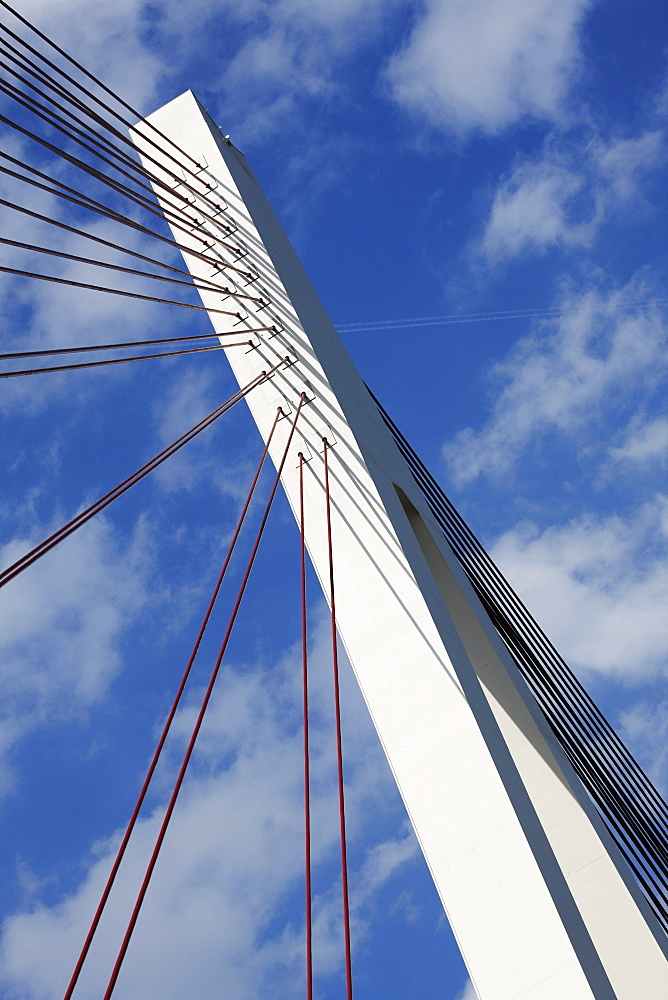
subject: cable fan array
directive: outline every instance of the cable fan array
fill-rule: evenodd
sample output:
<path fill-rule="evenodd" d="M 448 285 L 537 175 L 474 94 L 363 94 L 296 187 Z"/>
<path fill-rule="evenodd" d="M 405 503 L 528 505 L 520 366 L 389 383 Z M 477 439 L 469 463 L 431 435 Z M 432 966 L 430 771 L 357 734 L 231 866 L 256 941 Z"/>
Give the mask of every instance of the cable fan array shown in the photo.
<path fill-rule="evenodd" d="M 4 1 L 0 6 L 37 38 L 34 46 L 8 26 L 0 23 L 0 91 L 14 110 L 0 116 L 0 122 L 49 159 L 51 170 L 38 168 L 7 152 L 0 152 L 0 173 L 27 196 L 22 201 L 0 198 L 4 210 L 122 257 L 124 263 L 7 237 L 0 238 L 1 245 L 41 259 L 60 260 L 147 282 L 166 282 L 175 297 L 192 287 L 217 297 L 212 306 L 25 268 L 0 265 L 0 273 L 163 305 L 224 315 L 234 320 L 239 332 L 222 335 L 209 333 L 5 352 L 0 361 L 32 364 L 38 359 L 200 342 L 207 344 L 126 356 L 0 371 L 0 379 L 199 354 L 229 348 L 254 349 L 253 333 L 279 332 L 278 321 L 267 311 L 264 323 L 257 316 L 271 304 L 256 284 L 258 276 L 232 217 L 203 180 L 203 166 L 187 154 Z M 664 928 L 668 931 L 668 807 L 531 617 L 379 402 L 379 409 L 426 500 L 508 650 Z M 104 995 L 109 1000 L 113 992 L 156 865 L 242 601 L 302 408 L 308 401 L 300 397 L 243 578 L 139 892 Z M 117 485 L 0 573 L 1 588 L 125 493 L 290 362 L 286 357 L 267 369 Z M 223 565 L 145 779 L 68 986 L 64 1000 L 72 997 L 182 696 L 257 487 L 273 435 L 273 428 L 256 470 Z M 334 670 L 346 986 L 348 1000 L 353 997 L 347 875 L 345 814 L 328 467 L 328 441 L 323 439 L 328 535 L 332 654 Z M 304 509 L 300 508 L 306 858 L 307 996 L 312 996 L 309 774 Z M 209 266 L 212 277 L 193 281 L 188 271 L 150 254 L 85 230 L 83 217 L 101 218 L 160 246 L 162 252 L 193 257 Z M 38 212 L 30 203 L 33 192 L 46 194 L 76 216 L 67 222 Z M 123 132 L 140 121 L 144 124 L 144 167 L 135 160 L 134 145 Z M 82 182 L 79 187 L 64 182 L 57 172 L 63 165 Z M 161 191 L 165 211 L 156 206 L 152 184 Z M 160 230 L 154 219 L 169 221 L 173 235 Z M 226 257 L 212 251 L 213 232 Z M 41 42 L 54 57 L 50 58 L 38 46 Z M 305 462 L 300 454 L 300 484 Z M 283 414 L 277 410 L 274 428 Z"/>
<path fill-rule="evenodd" d="M 19 108 L 19 115 L 0 114 L 0 122 L 53 159 L 56 165 L 49 173 L 5 152 L 0 152 L 0 173 L 27 192 L 26 202 L 0 198 L 0 208 L 55 231 L 136 259 L 126 264 L 3 236 L 0 243 L 7 248 L 148 281 L 166 282 L 178 293 L 191 287 L 215 295 L 215 305 L 204 305 L 2 264 L 0 273 L 225 316 L 234 321 L 235 331 L 228 334 L 209 333 L 2 352 L 0 362 L 34 364 L 37 359 L 69 360 L 73 356 L 167 345 L 170 350 L 2 371 L 0 378 L 13 378 L 202 353 L 236 347 L 255 350 L 253 334 L 281 332 L 279 321 L 269 314 L 261 326 L 256 315 L 271 304 L 264 293 L 252 293 L 258 276 L 223 199 L 209 195 L 202 165 L 181 150 L 4 1 L 0 4 L 72 68 L 69 72 L 6 25 L 0 23 L 0 93 Z M 302 394 L 291 422 L 238 592 L 163 819 L 104 993 L 105 1000 L 113 994 L 140 915 L 235 625 L 306 397 Z M 256 494 L 277 424 L 284 414 L 279 406 L 189 658 L 64 995 L 65 1000 L 73 997 L 191 674 Z M 1 589 L 148 476 L 261 385 L 274 378 L 293 362 L 274 350 L 277 360 L 136 470 L 0 572 Z M 192 279 L 189 271 L 111 239 L 36 210 L 29 197 L 35 191 L 46 193 L 79 217 L 89 213 L 159 242 L 161 250 L 195 257 L 210 267 L 211 279 Z M 330 562 L 331 627 L 334 686 L 347 1000 L 352 1000 L 351 944 L 348 899 L 342 743 L 334 596 L 333 555 L 328 482 L 325 494 Z M 304 769 L 306 869 L 306 996 L 313 996 L 308 707 L 308 676 L 304 510 L 301 506 L 301 579 L 304 715 Z M 144 161 L 161 168 L 159 175 L 135 162 L 135 146 L 117 125 L 131 128 L 139 121 L 148 129 L 142 134 Z M 65 182 L 56 174 L 62 162 L 86 184 L 101 187 L 107 200 Z M 173 232 L 183 234 L 184 242 L 156 230 L 143 213 L 167 220 Z M 166 204 L 165 212 L 157 207 L 149 181 L 159 188 Z M 323 462 L 328 473 L 328 443 L 323 437 Z M 209 341 L 205 346 L 189 346 L 189 341 Z M 150 147 L 161 152 L 160 162 L 150 153 Z M 300 452 L 300 480 L 303 484 L 303 456 Z M 26 114 L 37 120 L 37 126 L 24 121 Z M 138 260 L 156 270 L 134 266 Z M 94 85 L 81 84 L 78 74 Z"/>
<path fill-rule="evenodd" d="M 179 351 L 155 352 L 119 358 L 0 372 L 6 378 L 199 353 L 224 347 L 253 347 L 252 334 L 274 329 L 271 317 L 261 322 L 244 310 L 245 305 L 261 311 L 269 302 L 251 289 L 258 275 L 242 262 L 248 250 L 234 235 L 237 227 L 201 184 L 201 166 L 150 125 L 143 137 L 148 170 L 137 162 L 134 145 L 124 130 L 143 120 L 141 115 L 4 1 L 1 6 L 35 36 L 35 46 L 6 23 L 0 23 L 0 93 L 5 97 L 0 122 L 49 163 L 36 166 L 7 151 L 0 152 L 0 173 L 14 190 L 25 194 L 0 198 L 1 209 L 54 232 L 54 238 L 63 234 L 130 259 L 125 263 L 4 236 L 0 244 L 39 260 L 63 261 L 143 282 L 141 290 L 74 278 L 36 268 L 0 264 L 0 273 L 200 312 L 231 316 L 239 328 L 215 346 L 190 346 Z M 187 269 L 126 244 L 120 230 L 118 239 L 105 238 L 86 228 L 86 217 L 104 219 L 148 241 L 153 240 L 169 256 L 179 252 L 210 265 L 211 278 L 194 281 Z M 211 333 L 103 345 L 93 344 L 61 348 L 61 353 L 85 353 L 92 350 L 125 350 L 132 347 L 211 339 Z M 49 195 L 76 217 L 66 221 L 36 210 L 34 194 Z M 192 287 L 214 293 L 217 300 L 206 308 L 199 302 L 188 301 L 180 296 Z M 209 224 L 215 225 L 216 236 L 231 258 L 225 262 L 213 252 Z M 21 357 L 35 358 L 56 352 L 5 352 L 0 359 L 5 362 Z M 146 286 L 157 282 L 172 288 L 175 298 L 151 293 Z M 161 188 L 166 204 L 164 212 L 156 204 L 151 182 Z M 165 218 L 189 245 L 161 231 Z M 149 169 L 158 150 L 162 156 L 161 176 Z M 80 179 L 78 187 L 62 179 L 63 168 Z"/>

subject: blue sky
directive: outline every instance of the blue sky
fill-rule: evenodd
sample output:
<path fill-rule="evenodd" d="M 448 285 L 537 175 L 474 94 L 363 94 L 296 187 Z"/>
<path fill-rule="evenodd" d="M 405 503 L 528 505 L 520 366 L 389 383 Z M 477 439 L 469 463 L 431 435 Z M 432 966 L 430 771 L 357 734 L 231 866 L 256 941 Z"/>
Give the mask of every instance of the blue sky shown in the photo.
<path fill-rule="evenodd" d="M 360 371 L 664 793 L 668 785 L 667 584 L 666 252 L 666 37 L 659 0 L 537 0 L 529 6 L 506 0 L 371 0 L 117 1 L 112 7 L 73 0 L 17 0 L 18 9 L 145 114 L 191 87 L 251 161 Z M 239 409 L 4 590 L 0 714 L 1 906 L 0 975 L 6 997 L 45 1000 L 61 997 L 165 712 L 189 652 L 260 449 L 250 419 Z M 115 996 L 217 997 L 294 996 L 303 979 L 297 541 L 286 506 L 279 504 L 211 712 Z M 151 456 L 231 393 L 234 382 L 218 356 L 205 356 L 2 382 L 2 565 L 6 564 Z M 357 995 L 471 1000 L 466 975 L 353 682 L 346 672 L 344 689 Z M 1 275 L 3 351 L 208 332 L 206 316 Z M 342 958 L 336 876 L 336 814 L 326 622 L 314 584 L 312 606 L 317 997 L 341 996 Z M 226 613 L 222 607 L 205 650 L 77 996 L 99 997 L 179 759 Z M 2 197 L 168 260 L 161 246 L 1 177 Z M 93 246 L 4 210 L 3 235 L 87 255 Z M 102 189 L 7 130 L 1 148 L 99 197 Z M 3 248 L 1 264 L 92 281 L 92 269 Z M 30 119 L 4 99 L 2 113 Z"/>

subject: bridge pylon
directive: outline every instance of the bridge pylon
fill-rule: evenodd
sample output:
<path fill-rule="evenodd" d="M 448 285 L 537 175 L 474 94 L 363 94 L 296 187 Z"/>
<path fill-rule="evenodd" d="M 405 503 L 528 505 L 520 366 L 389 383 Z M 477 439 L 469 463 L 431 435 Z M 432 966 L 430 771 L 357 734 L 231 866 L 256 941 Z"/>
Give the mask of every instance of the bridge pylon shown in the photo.
<path fill-rule="evenodd" d="M 201 286 L 213 281 L 229 289 L 200 288 L 200 295 L 223 346 L 231 332 L 251 341 L 247 350 L 229 348 L 226 356 L 241 386 L 286 357 L 288 363 L 246 398 L 262 438 L 267 439 L 279 405 L 288 417 L 306 396 L 282 479 L 292 510 L 299 511 L 299 452 L 305 456 L 304 494 L 308 553 L 323 584 L 329 577 L 325 526 L 323 440 L 327 439 L 336 567 L 337 627 L 480 1000 L 661 1000 L 668 997 L 668 940 L 435 520 L 424 497 L 242 153 L 221 132 L 191 92 L 186 92 L 137 125 L 132 134 L 169 222 L 175 203 L 191 217 L 191 224 L 172 227 L 176 241 L 202 255 L 183 258 Z M 279 463 L 291 421 L 280 420 L 269 453 Z M 179 173 L 170 155 L 175 151 L 152 127 L 190 156 L 186 171 Z M 215 309 L 238 310 L 237 316 L 221 315 Z"/>

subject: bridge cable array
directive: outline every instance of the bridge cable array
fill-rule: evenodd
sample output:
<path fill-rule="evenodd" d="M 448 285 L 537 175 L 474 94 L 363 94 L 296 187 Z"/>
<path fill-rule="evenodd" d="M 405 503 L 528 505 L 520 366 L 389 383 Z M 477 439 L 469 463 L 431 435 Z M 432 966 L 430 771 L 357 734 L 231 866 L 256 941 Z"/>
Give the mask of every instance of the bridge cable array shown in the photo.
<path fill-rule="evenodd" d="M 63 182 L 4 153 L 0 155 L 32 177 L 0 165 L 1 173 L 144 236 L 252 283 L 258 275 L 238 265 L 247 252 L 207 190 L 202 190 L 204 166 L 186 153 L 3 0 L 0 5 L 131 115 L 134 121 L 95 94 L 6 26 L 0 24 L 0 66 L 31 94 L 5 79 L 0 89 L 12 101 L 104 165 L 98 168 L 2 114 L 0 122 L 85 175 L 86 182 L 102 183 L 107 193 L 130 202 L 131 212 L 147 212 L 202 243 L 202 250 L 190 248 Z M 587 693 L 516 596 L 490 558 L 386 412 L 375 400 L 425 499 L 547 721 L 663 926 L 668 932 L 668 807 Z M 237 599 L 153 853 L 105 993 L 107 1000 L 113 992 L 221 665 L 272 504 L 303 402 L 302 397 Z M 0 588 L 133 486 L 282 366 L 283 360 L 243 388 L 160 453 L 0 574 Z M 170 277 L 7 239 L 0 241 L 18 249 L 123 272 L 137 278 L 163 280 L 265 305 L 263 299 L 208 279 L 186 282 L 171 275 L 189 272 L 6 200 L 0 200 L 2 206 L 169 271 Z M 170 713 L 64 999 L 71 997 L 188 678 L 266 457 L 268 441 Z M 347 1000 L 352 998 L 352 981 L 340 708 L 327 439 L 323 439 L 329 558 L 329 592 L 334 673 Z M 312 951 L 306 592 L 303 490 L 304 456 L 299 456 L 302 595 L 302 665 L 303 669 L 306 874 L 307 996 L 312 997 Z M 0 267 L 6 273 L 203 311 L 206 307 L 14 268 Z M 174 164 L 167 168 L 145 150 L 142 157 L 170 176 L 172 184 L 135 161 L 122 147 L 135 147 L 104 115 L 129 127 Z M 216 346 L 0 374 L 2 378 L 218 350 Z M 133 343 L 6 353 L 1 359 L 123 348 Z M 225 233 L 218 241 L 234 259 L 228 262 L 210 254 L 211 234 L 205 223 Z M 147 179 L 169 194 L 164 212 L 156 209 Z M 204 335 L 133 342 L 145 345 L 198 339 Z M 227 336 L 275 330 L 271 324 Z M 241 319 L 240 313 L 211 308 L 205 310 Z"/>
<path fill-rule="evenodd" d="M 0 378 L 6 378 L 85 369 L 131 362 L 196 354 L 224 349 L 222 345 L 213 345 L 215 346 L 202 347 L 166 352 L 157 352 L 146 355 L 142 355 L 78 363 L 69 365 L 63 365 L 4 372 L 0 372 Z M 242 342 L 226 343 L 224 348 L 235 347 L 252 347 L 252 340 Z"/>
<path fill-rule="evenodd" d="M 202 253 L 163 235 L 73 186 L 8 154 L 0 154 L 0 174 L 149 237 L 211 265 L 215 275 L 224 270 L 252 285 L 258 274 L 237 265 L 233 258 L 245 256 L 246 248 L 228 243 L 234 229 L 220 217 L 221 206 L 190 182 L 201 183 L 202 165 L 188 157 L 195 170 L 184 165 L 181 150 L 170 156 L 182 176 L 172 172 L 173 190 L 159 177 L 138 164 L 95 129 L 100 127 L 135 151 L 134 145 L 70 91 L 36 68 L 39 59 L 81 91 L 80 84 L 2 24 L 0 30 L 32 54 L 27 60 L 13 44 L 0 39 L 0 67 L 30 93 L 6 79 L 0 83 L 0 92 L 104 164 L 100 170 L 4 114 L 0 121 L 110 191 L 162 220 L 166 216 L 173 227 L 202 242 Z M 246 301 L 262 308 L 268 304 L 263 298 L 219 283 L 215 278 L 191 280 L 190 272 L 3 198 L 1 206 L 121 253 L 127 253 L 170 273 L 159 274 L 5 237 L 0 242 L 18 250 L 112 270 L 138 278 L 164 281 Z M 282 360 L 126 479 L 22 557 L 0 574 L 0 587 L 9 582 L 147 475 L 263 380 L 270 377 L 283 364 Z M 162 734 L 65 995 L 70 998 L 77 983 L 186 684 L 269 447 L 268 440 L 219 579 Z M 305 397 L 302 396 L 229 626 L 141 888 L 104 997 L 111 997 L 144 899 L 227 644 Z M 308 866 L 307 880 L 308 996 L 312 997 L 310 831 L 305 547 L 302 533 L 302 581 L 305 786 Z M 335 620 L 332 616 L 337 743 L 348 998 L 352 994 L 340 713 Z M 4 361 L 200 339 L 185 336 L 27 351 L 8 351 L 0 356 Z M 195 309 L 202 311 L 204 307 L 18 268 L 3 267 L 5 273 Z M 143 355 L 0 373 L 0 378 L 84 368 L 222 349 L 217 345 Z M 199 217 L 190 215 L 195 196 L 199 199 L 197 211 L 226 235 L 216 241 L 232 254 L 232 262 L 210 254 L 211 240 Z M 233 343 L 230 339 L 256 332 L 278 332 L 275 324 L 254 327 L 223 335 L 225 346 L 251 346 L 252 342 Z M 146 177 L 168 194 L 165 213 L 156 209 Z M 331 597 L 333 602 L 333 564 L 331 560 L 331 519 L 327 492 L 327 517 L 329 528 Z M 106 111 L 132 125 L 96 96 L 83 92 Z M 241 314 L 215 308 L 206 310 L 242 320 Z M 164 142 L 158 144 L 144 136 L 164 156 Z M 165 167 L 145 151 L 144 160 Z M 4 1 L 0 6 L 16 14 Z M 23 23 L 32 28 L 24 17 L 16 15 Z M 51 42 L 36 29 L 43 41 Z"/>
<path fill-rule="evenodd" d="M 117 875 L 119 868 L 138 818 L 183 694 L 208 624 L 212 614 L 260 478 L 280 414 L 278 410 L 249 490 L 203 619 L 185 669 L 156 747 L 134 808 L 120 844 L 101 897 L 92 920 L 64 998 L 70 1000 L 96 932 Z"/>
<path fill-rule="evenodd" d="M 292 424 L 251 553 L 233 609 L 200 709 L 163 821 L 161 828 L 120 949 L 104 995 L 103 1000 L 110 1000 L 138 918 L 167 830 L 195 745 L 232 632 L 275 496 L 300 414 L 306 398 L 302 393 Z"/>
<path fill-rule="evenodd" d="M 258 275 L 236 264 L 247 252 L 246 248 L 226 240 L 235 230 L 224 217 L 225 203 L 211 200 L 201 175 L 201 164 L 194 171 L 184 165 L 185 154 L 168 154 L 181 174 L 172 173 L 171 184 L 145 169 L 147 160 L 166 169 L 147 151 L 144 166 L 116 145 L 122 143 L 136 154 L 134 144 L 103 116 L 90 109 L 91 99 L 105 112 L 131 126 L 130 121 L 88 90 L 8 27 L 0 23 L 0 67 L 20 85 L 0 80 L 0 91 L 25 111 L 56 130 L 103 164 L 101 170 L 4 114 L 0 116 L 0 121 L 101 184 L 162 221 L 167 217 L 174 229 L 201 243 L 201 251 L 161 234 L 108 205 L 7 153 L 2 158 L 24 173 L 0 164 L 0 170 L 7 176 L 39 188 L 52 195 L 134 230 L 209 263 L 215 274 L 226 269 L 251 284 Z M 155 301 L 159 298 L 51 275 L 38 275 L 26 269 L 16 268 L 9 273 L 51 281 Z M 215 277 L 194 282 L 195 287 L 255 303 L 260 308 L 268 304 L 263 299 L 237 287 L 222 286 Z M 125 268 L 107 261 L 93 260 L 24 242 L 21 249 L 121 271 Z M 175 285 L 180 272 L 192 288 L 190 273 L 113 242 L 96 240 L 120 252 L 143 258 L 171 272 Z M 95 237 L 5 198 L 0 204 L 89 239 Z M 213 223 L 217 246 L 230 252 L 231 261 L 208 251 L 214 241 L 202 223 Z M 50 45 L 48 39 L 4 1 L 1 5 Z M 153 189 L 146 181 L 156 184 L 168 201 L 164 211 L 155 205 Z M 163 276 L 128 268 L 124 272 L 146 279 L 169 280 Z M 144 140 L 161 152 L 164 162 L 165 144 L 144 135 Z M 169 304 L 201 309 L 205 307 L 162 299 Z M 53 72 L 65 79 L 66 85 L 54 82 Z M 93 81 L 117 100 L 100 81 Z M 49 101 L 48 106 L 36 99 L 35 94 Z M 37 79 L 50 93 L 37 86 Z M 99 135 L 99 128 L 111 136 Z M 84 114 L 90 121 L 85 120 L 75 111 Z M 53 45 L 66 59 L 67 54 Z M 121 176 L 112 178 L 110 171 Z"/>

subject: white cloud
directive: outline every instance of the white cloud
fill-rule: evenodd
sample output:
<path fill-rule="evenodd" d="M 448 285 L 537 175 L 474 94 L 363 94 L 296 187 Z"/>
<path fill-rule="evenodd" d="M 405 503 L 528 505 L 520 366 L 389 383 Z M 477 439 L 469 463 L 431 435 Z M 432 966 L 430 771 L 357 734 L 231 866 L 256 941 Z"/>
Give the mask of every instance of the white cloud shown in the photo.
<path fill-rule="evenodd" d="M 592 144 L 591 153 L 594 164 L 602 178 L 607 184 L 611 197 L 626 201 L 631 199 L 637 194 L 642 175 L 659 163 L 665 155 L 665 137 L 660 131 L 648 131 L 638 136 L 625 138 L 616 138 L 607 143 L 596 141 Z"/>
<path fill-rule="evenodd" d="M 660 308 L 649 305 L 628 308 L 647 294 L 638 280 L 622 289 L 607 293 L 592 291 L 565 297 L 561 304 L 564 312 L 555 320 L 541 322 L 536 333 L 517 342 L 506 360 L 491 371 L 498 387 L 489 420 L 479 431 L 467 427 L 444 447 L 444 456 L 457 483 L 470 482 L 481 474 L 496 475 L 508 473 L 524 448 L 551 432 L 572 436 L 582 430 L 591 436 L 602 433 L 595 422 L 612 402 L 619 411 L 625 402 L 632 406 L 635 393 L 657 385 L 666 372 L 666 323 Z"/>
<path fill-rule="evenodd" d="M 168 493 L 185 490 L 191 493 L 211 484 L 222 495 L 240 501 L 246 497 L 260 453 L 253 428 L 242 425 L 244 434 L 247 428 L 252 433 L 250 455 L 240 436 L 237 410 L 222 417 L 156 470 L 155 479 Z M 174 375 L 167 390 L 163 394 L 154 410 L 154 421 L 161 447 L 171 443 L 192 427 L 231 395 L 237 385 L 230 379 L 224 355 L 221 351 L 204 370 L 196 370 Z M 225 454 L 225 460 L 221 462 L 221 448 Z M 224 371 L 217 370 L 220 365 L 224 366 Z"/>
<path fill-rule="evenodd" d="M 118 0 L 113 4 L 90 4 L 83 0 L 60 0 L 56 6 L 49 0 L 23 0 L 19 9 L 22 15 L 91 71 L 132 105 L 141 107 L 153 97 L 158 79 L 166 66 L 142 37 L 147 26 L 145 0 Z M 10 18 L 10 26 L 52 59 L 54 51 L 45 46 L 21 24 Z M 64 65 L 69 73 L 72 68 Z"/>
<path fill-rule="evenodd" d="M 668 791 L 668 701 L 650 702 L 644 701 L 636 704 L 623 712 L 620 718 L 620 728 L 623 741 L 629 748 L 654 783 L 665 796 Z"/>
<path fill-rule="evenodd" d="M 466 984 L 462 992 L 458 997 L 457 1000 L 478 1000 L 478 996 L 470 980 Z"/>
<path fill-rule="evenodd" d="M 148 533 L 140 522 L 129 544 L 121 546 L 109 522 L 99 516 L 4 587 L 0 595 L 3 625 L 0 641 L 2 700 L 0 715 L 0 740 L 4 751 L 2 792 L 10 789 L 13 778 L 11 752 L 14 746 L 36 727 L 80 716 L 105 695 L 121 668 L 120 644 L 123 631 L 145 605 L 150 551 Z M 29 550 L 37 539 L 20 538 L 3 545 L 0 560 L 5 567 Z"/>
<path fill-rule="evenodd" d="M 658 463 L 665 464 L 668 454 L 668 417 L 661 416 L 647 421 L 639 420 L 633 421 L 627 430 L 624 440 L 610 451 L 610 457 L 612 461 L 638 465 L 650 463 Z"/>
<path fill-rule="evenodd" d="M 501 184 L 496 194 L 478 251 L 492 264 L 527 251 L 541 251 L 555 244 L 574 245 L 586 245 L 591 242 L 596 226 L 596 217 L 575 221 L 571 215 L 571 208 L 584 186 L 584 178 L 560 164 L 545 160 L 523 164 L 517 168 L 509 179 Z"/>
<path fill-rule="evenodd" d="M 642 182 L 646 174 L 660 163 L 665 147 L 663 135 L 657 131 L 648 131 L 636 136 L 605 141 L 597 137 L 583 146 L 582 141 L 569 138 L 551 139 L 538 157 L 521 161 L 498 186 L 482 236 L 474 245 L 475 253 L 481 255 L 489 265 L 530 253 L 541 253 L 552 247 L 589 247 L 603 223 L 632 207 L 636 213 L 642 206 Z"/>
<path fill-rule="evenodd" d="M 295 722 L 300 701 L 299 657 L 291 653 L 266 669 L 228 666 L 223 672 L 188 780 L 174 816 L 119 984 L 118 997 L 161 996 L 168 1000 L 194 994 L 203 1000 L 225 994 L 236 999 L 295 994 L 303 982 L 303 927 L 299 918 L 280 916 L 301 905 L 303 880 L 301 733 Z M 28 1000 L 49 1000 L 61 995 L 111 863 L 118 835 L 96 848 L 81 886 L 54 906 L 37 904 L 5 921 L 0 958 L 0 973 L 7 987 Z M 312 733 L 314 856 L 314 943 L 318 975 L 341 974 L 340 899 L 336 883 L 338 821 L 334 755 L 331 737 L 331 677 L 324 670 L 328 638 L 326 629 L 316 629 L 312 685 Z M 348 755 L 350 843 L 387 811 L 391 779 L 362 701 L 344 665 Z M 135 838 L 80 984 L 81 997 L 98 996 L 109 972 L 164 806 L 160 804 L 138 824 Z M 393 836 L 383 836 L 366 852 L 359 871 L 351 870 L 351 894 L 357 931 L 363 934 L 366 918 L 380 889 L 416 855 L 415 838 L 403 828 Z M 178 721 L 170 756 L 173 772 L 190 728 L 196 700 L 194 693 Z"/>
<path fill-rule="evenodd" d="M 590 0 L 536 0 L 532 3 L 519 4 L 511 0 L 426 0 L 405 49 L 396 55 L 389 66 L 389 77 L 395 99 L 408 109 L 419 114 L 435 125 L 462 131 L 479 129 L 489 132 L 496 132 L 526 117 L 553 120 L 563 118 L 565 100 L 580 62 L 578 34 L 580 23 L 590 4 Z"/>
<path fill-rule="evenodd" d="M 343 0 L 337 3 L 315 2 L 308 0 L 255 0 L 227 13 L 244 27 L 253 30 L 233 54 L 222 73 L 216 89 L 226 97 L 222 112 L 228 120 L 236 118 L 243 143 L 280 131 L 303 128 L 302 111 L 306 102 L 315 95 L 320 100 L 339 97 L 346 86 L 346 76 L 341 71 L 342 62 L 375 39 L 377 32 L 398 4 L 396 0 Z M 244 97 L 235 103 L 236 94 Z"/>
<path fill-rule="evenodd" d="M 3 325 L 0 340 L 5 350 L 35 350 L 147 339 L 184 333 L 197 315 L 208 332 L 206 315 L 111 294 L 8 275 L 0 275 Z M 103 378 L 95 379 L 91 373 L 48 374 L 4 380 L 0 409 L 8 413 L 37 414 L 56 399 L 79 400 L 95 391 L 99 399 L 100 386 L 112 386 L 133 376 L 141 362 L 136 365 L 120 365 L 96 370 Z M 79 210 L 43 191 L 34 190 L 8 177 L 0 178 L 2 197 L 40 214 L 79 229 L 98 238 L 164 260 L 172 254 L 157 247 L 154 240 L 98 216 Z M 170 299 L 185 297 L 197 302 L 196 293 L 164 283 L 17 248 L 0 246 L 0 260 L 9 266 L 63 278 Z M 6 208 L 0 209 L 3 235 L 21 242 L 141 270 L 160 271 L 132 257 Z M 124 211 L 128 208 L 81 176 L 77 177 L 59 163 L 49 161 L 46 168 L 52 175 L 91 192 L 93 196 Z M 108 355 L 94 354 L 14 361 L 15 369 L 104 360 Z M 28 144 L 9 137 L 8 152 L 30 163 L 35 154 Z"/>
<path fill-rule="evenodd" d="M 660 496 L 628 517 L 588 515 L 542 531 L 527 522 L 503 534 L 490 550 L 494 560 L 573 669 L 612 675 L 635 683 L 655 674 L 667 674 L 668 618 L 664 612 L 668 586 L 668 498 Z"/>

